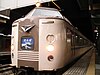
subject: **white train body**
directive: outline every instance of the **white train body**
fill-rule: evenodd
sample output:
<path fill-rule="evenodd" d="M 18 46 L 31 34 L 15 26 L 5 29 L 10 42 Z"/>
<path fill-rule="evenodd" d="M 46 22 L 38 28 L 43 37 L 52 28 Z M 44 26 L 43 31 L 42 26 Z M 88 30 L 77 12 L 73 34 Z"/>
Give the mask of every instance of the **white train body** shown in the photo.
<path fill-rule="evenodd" d="M 61 15 L 58 10 L 52 8 L 38 7 L 40 8 L 36 8 L 33 10 L 27 15 L 23 18 L 16 20 L 12 25 L 12 36 L 13 36 L 11 40 L 11 56 L 12 64 L 16 66 L 17 67 L 22 67 L 20 66 L 29 67 L 35 68 L 34 69 L 39 71 L 48 70 L 55 70 L 63 67 L 72 59 L 82 54 L 87 51 L 87 47 L 89 49 L 90 47 L 88 43 L 88 46 L 83 46 L 84 43 L 85 45 L 87 41 L 84 41 L 83 38 L 86 40 L 86 38 L 73 27 L 70 22 Z M 75 45 L 75 37 L 80 37 L 82 41 L 79 42 L 83 45 L 81 45 L 81 49 L 80 50 L 78 45 Z M 76 48 L 78 50 L 73 50 Z M 37 15 L 38 14 L 40 15 Z"/>

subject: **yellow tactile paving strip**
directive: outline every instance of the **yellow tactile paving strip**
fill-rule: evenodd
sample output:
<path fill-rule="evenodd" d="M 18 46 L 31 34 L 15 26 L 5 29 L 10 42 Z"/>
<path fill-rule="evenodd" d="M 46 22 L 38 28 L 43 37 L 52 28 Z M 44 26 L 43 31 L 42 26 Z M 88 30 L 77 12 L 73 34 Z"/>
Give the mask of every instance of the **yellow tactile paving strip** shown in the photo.
<path fill-rule="evenodd" d="M 95 75 L 95 53 L 92 54 L 94 55 L 92 55 L 90 63 L 88 68 L 87 71 L 86 75 Z"/>

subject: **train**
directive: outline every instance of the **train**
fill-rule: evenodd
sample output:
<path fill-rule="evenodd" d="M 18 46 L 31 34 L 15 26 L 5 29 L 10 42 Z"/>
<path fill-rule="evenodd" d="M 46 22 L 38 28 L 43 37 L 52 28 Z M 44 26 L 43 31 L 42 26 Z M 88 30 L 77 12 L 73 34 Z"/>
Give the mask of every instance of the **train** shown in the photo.
<path fill-rule="evenodd" d="M 60 13 L 60 11 L 54 8 L 44 7 L 36 7 L 32 10 L 24 17 L 14 21 L 12 24 L 12 28 L 11 45 L 11 59 L 12 65 L 14 65 L 19 68 L 22 67 L 30 67 L 34 69 L 36 71 L 55 71 L 63 67 L 71 61 L 83 54 L 92 48 L 93 46 L 92 42 L 83 35 L 77 28 L 73 26 L 71 22 Z"/>

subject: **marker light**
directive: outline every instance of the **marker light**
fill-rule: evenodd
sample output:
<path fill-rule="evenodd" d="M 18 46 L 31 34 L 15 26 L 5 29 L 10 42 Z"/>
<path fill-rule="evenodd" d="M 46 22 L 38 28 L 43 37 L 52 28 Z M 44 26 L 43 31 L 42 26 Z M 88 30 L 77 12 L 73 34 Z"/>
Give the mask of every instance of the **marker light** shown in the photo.
<path fill-rule="evenodd" d="M 14 50 L 14 45 L 11 45 L 11 50 Z"/>
<path fill-rule="evenodd" d="M 48 51 L 53 51 L 54 50 L 54 46 L 52 45 L 48 45 L 47 48 Z"/>
<path fill-rule="evenodd" d="M 38 7 L 42 4 L 39 2 L 38 2 L 36 3 L 36 7 Z"/>

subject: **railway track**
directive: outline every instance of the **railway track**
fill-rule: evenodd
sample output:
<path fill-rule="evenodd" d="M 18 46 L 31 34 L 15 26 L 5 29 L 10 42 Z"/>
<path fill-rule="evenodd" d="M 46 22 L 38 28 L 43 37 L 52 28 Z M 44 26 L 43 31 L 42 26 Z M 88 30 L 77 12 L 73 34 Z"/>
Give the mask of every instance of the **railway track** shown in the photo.
<path fill-rule="evenodd" d="M 14 67 L 11 66 L 7 64 L 5 65 L 0 65 L 0 75 L 14 75 L 14 72 L 13 74 Z"/>

